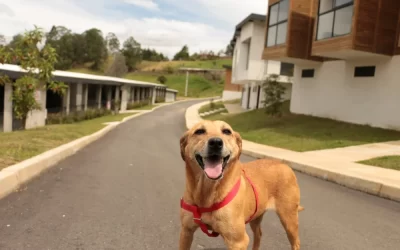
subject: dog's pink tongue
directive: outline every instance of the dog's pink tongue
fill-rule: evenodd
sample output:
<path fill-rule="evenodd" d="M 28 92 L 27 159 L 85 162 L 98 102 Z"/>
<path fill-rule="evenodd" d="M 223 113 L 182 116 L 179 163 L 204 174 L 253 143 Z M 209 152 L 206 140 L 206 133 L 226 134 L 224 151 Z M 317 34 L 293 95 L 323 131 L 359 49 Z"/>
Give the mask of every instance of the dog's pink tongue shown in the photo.
<path fill-rule="evenodd" d="M 214 179 L 219 177 L 222 173 L 222 171 L 223 167 L 222 162 L 208 162 L 207 160 L 205 161 L 204 170 L 208 177 Z"/>

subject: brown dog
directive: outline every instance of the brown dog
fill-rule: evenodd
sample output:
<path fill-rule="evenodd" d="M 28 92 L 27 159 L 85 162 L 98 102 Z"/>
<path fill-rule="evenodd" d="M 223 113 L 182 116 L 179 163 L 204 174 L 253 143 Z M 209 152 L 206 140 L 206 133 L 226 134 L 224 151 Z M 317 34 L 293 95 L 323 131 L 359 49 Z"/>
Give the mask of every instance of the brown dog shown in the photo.
<path fill-rule="evenodd" d="M 181 155 L 186 164 L 186 187 L 181 203 L 181 219 L 180 250 L 189 250 L 193 240 L 194 233 L 198 227 L 212 238 L 221 235 L 229 250 L 246 250 L 250 241 L 245 229 L 245 223 L 249 222 L 254 235 L 254 241 L 253 250 L 259 250 L 262 232 L 260 224 L 264 214 L 269 209 L 275 209 L 284 227 L 293 250 L 301 249 L 298 231 L 298 212 L 304 209 L 300 205 L 300 192 L 295 174 L 289 166 L 277 161 L 263 159 L 244 164 L 240 162 L 239 158 L 241 154 L 242 140 L 239 134 L 233 130 L 227 123 L 220 121 L 201 121 L 186 132 L 180 140 Z"/>

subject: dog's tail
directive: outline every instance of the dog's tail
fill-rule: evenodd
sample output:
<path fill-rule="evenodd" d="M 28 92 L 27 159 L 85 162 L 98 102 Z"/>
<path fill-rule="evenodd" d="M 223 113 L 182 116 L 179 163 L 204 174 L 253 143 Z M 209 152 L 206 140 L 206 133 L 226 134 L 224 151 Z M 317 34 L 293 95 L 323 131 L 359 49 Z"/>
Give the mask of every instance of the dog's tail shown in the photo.
<path fill-rule="evenodd" d="M 300 204 L 298 207 L 298 212 L 300 212 L 306 209 L 302 206 Z"/>

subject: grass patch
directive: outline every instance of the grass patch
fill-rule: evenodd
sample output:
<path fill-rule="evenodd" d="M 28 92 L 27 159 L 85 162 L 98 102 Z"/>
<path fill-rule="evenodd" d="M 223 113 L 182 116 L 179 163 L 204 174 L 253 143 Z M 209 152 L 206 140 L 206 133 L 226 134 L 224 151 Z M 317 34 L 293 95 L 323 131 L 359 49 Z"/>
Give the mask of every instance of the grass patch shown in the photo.
<path fill-rule="evenodd" d="M 175 61 L 155 62 L 145 61 L 141 62 L 138 66 L 139 71 L 160 71 L 166 68 L 167 67 L 171 67 L 175 69 L 182 68 L 180 67 L 191 68 L 214 69 L 223 69 L 223 65 L 232 65 L 232 59 L 219 59 L 215 60 L 195 61 Z"/>
<path fill-rule="evenodd" d="M 358 125 L 321 118 L 302 115 L 291 114 L 289 110 L 289 102 L 285 102 L 283 116 L 280 118 L 274 118 L 267 116 L 264 109 L 256 110 L 239 114 L 223 115 L 212 115 L 204 117 L 204 119 L 215 120 L 223 120 L 230 124 L 234 130 L 238 131 L 244 139 L 258 143 L 301 152 L 315 150 L 343 147 L 362 144 L 396 140 L 400 140 L 400 132 L 396 131 L 377 128 L 373 128 L 369 126 Z"/>
<path fill-rule="evenodd" d="M 225 108 L 224 104 L 221 100 L 220 102 L 214 102 L 212 106 L 211 101 L 210 103 L 203 106 L 199 109 L 199 113 L 209 112 L 210 111 L 222 108 Z"/>
<path fill-rule="evenodd" d="M 210 81 L 199 75 L 190 75 L 189 79 L 188 92 L 188 97 L 206 97 L 221 96 L 224 86 L 224 82 L 222 81 L 218 82 Z M 174 89 L 179 91 L 177 96 L 184 96 L 185 92 L 186 78 L 186 74 L 173 74 L 169 75 L 165 75 L 168 79 L 165 85 L 169 88 Z M 157 83 L 157 74 L 152 75 L 150 74 L 130 73 L 125 76 L 125 78 L 134 80 L 150 82 Z"/>
<path fill-rule="evenodd" d="M 77 123 L 58 125 L 50 125 L 34 129 L 22 131 L 17 131 L 10 133 L 0 133 L 0 170 L 6 167 L 22 161 L 42 153 L 46 151 L 79 138 L 93 133 L 101 129 L 106 125 L 102 124 L 108 122 L 120 121 L 127 116 L 131 116 L 134 114 L 118 114 L 116 115 L 110 115 Z"/>
<path fill-rule="evenodd" d="M 400 156 L 396 155 L 397 156 L 387 156 L 375 158 L 368 160 L 357 162 L 359 163 L 367 165 L 375 166 L 383 168 L 391 169 L 400 171 Z"/>
<path fill-rule="evenodd" d="M 145 105 L 145 106 L 133 108 L 132 110 L 151 110 L 159 105 Z"/>
<path fill-rule="evenodd" d="M 228 104 L 240 104 L 241 103 L 241 99 L 235 99 L 233 100 L 226 101 L 223 103 Z"/>

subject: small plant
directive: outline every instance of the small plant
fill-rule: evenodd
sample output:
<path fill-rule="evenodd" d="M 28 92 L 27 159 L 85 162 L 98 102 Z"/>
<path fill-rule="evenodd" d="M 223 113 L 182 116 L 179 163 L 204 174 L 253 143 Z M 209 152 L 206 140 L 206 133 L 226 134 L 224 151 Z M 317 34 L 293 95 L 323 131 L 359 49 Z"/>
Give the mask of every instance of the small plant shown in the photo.
<path fill-rule="evenodd" d="M 174 72 L 174 68 L 171 66 L 166 66 L 164 69 L 165 72 L 167 72 L 167 74 L 173 74 Z"/>
<path fill-rule="evenodd" d="M 283 97 L 282 97 L 285 92 L 286 88 L 278 81 L 280 75 L 272 74 L 265 80 L 263 84 L 263 88 L 265 95 L 265 99 L 263 102 L 265 109 L 266 113 L 271 116 L 275 116 L 280 117 L 282 116 L 282 109 Z"/>
<path fill-rule="evenodd" d="M 112 109 L 113 109 L 115 114 L 118 114 L 119 112 L 119 110 L 121 102 L 119 99 L 114 99 L 112 103 Z"/>
<path fill-rule="evenodd" d="M 215 104 L 213 99 L 211 99 L 210 102 L 210 108 L 212 111 L 215 107 Z"/>
<path fill-rule="evenodd" d="M 167 78 L 163 75 L 162 75 L 158 77 L 157 80 L 159 82 L 162 84 L 165 84 L 167 82 Z"/>

